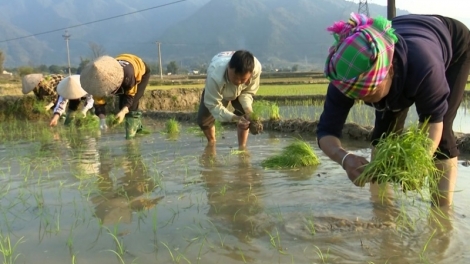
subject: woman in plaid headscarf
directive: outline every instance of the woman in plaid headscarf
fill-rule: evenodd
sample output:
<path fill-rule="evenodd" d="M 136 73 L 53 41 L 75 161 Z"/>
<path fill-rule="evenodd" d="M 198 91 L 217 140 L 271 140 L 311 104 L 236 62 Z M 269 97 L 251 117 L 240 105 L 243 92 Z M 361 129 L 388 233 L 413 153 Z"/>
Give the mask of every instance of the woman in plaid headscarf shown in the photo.
<path fill-rule="evenodd" d="M 349 22 L 338 22 L 327 29 L 334 34 L 336 41 L 330 49 L 325 68 L 325 74 L 330 81 L 322 114 L 317 129 L 318 143 L 323 152 L 333 160 L 342 165 L 351 181 L 357 185 L 363 184 L 356 181 L 368 161 L 364 158 L 353 154 L 344 149 L 339 138 L 350 109 L 356 100 L 362 100 L 377 110 L 372 140 L 374 147 L 381 137 L 395 130 L 402 129 L 410 106 L 415 105 L 421 123 L 428 120 L 429 136 L 432 140 L 436 158 L 436 165 L 445 172 L 439 183 L 440 196 L 435 201 L 441 206 L 451 205 L 457 176 L 457 157 L 459 153 L 452 128 L 453 122 L 462 99 L 470 69 L 470 31 L 465 25 L 454 19 L 437 15 L 407 15 L 396 17 L 391 22 L 382 17 L 372 18 L 352 13 Z"/>

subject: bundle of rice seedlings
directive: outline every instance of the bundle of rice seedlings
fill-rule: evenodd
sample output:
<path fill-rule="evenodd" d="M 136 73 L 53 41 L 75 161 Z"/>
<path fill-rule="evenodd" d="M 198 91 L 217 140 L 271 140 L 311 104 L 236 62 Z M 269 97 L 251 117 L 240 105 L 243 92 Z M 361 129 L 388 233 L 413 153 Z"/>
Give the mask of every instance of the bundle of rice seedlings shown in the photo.
<path fill-rule="evenodd" d="M 279 107 L 276 103 L 270 103 L 269 108 L 269 118 L 271 121 L 276 120 L 280 120 L 281 118 L 280 114 Z"/>
<path fill-rule="evenodd" d="M 424 188 L 428 186 L 430 193 L 436 193 L 438 183 L 442 173 L 435 165 L 433 157 L 430 152 L 431 147 L 433 143 L 428 137 L 427 129 L 421 129 L 418 125 L 414 125 L 400 134 L 396 133 L 392 133 L 387 136 L 382 138 L 376 146 L 374 159 L 366 166 L 363 172 L 357 180 L 364 183 L 367 182 L 391 183 L 401 187 L 403 191 L 417 191 L 422 197 L 424 194 Z"/>
<path fill-rule="evenodd" d="M 106 123 L 108 127 L 114 127 L 118 125 L 119 125 L 118 120 L 115 116 L 114 114 L 110 114 L 106 116 Z"/>
<path fill-rule="evenodd" d="M 260 117 L 258 113 L 254 112 L 252 112 L 249 116 L 250 123 L 249 126 L 249 130 L 251 134 L 255 135 L 260 134 L 263 130 L 263 125 Z"/>
<path fill-rule="evenodd" d="M 320 160 L 314 152 L 310 144 L 297 138 L 294 142 L 284 148 L 281 154 L 273 156 L 263 161 L 261 165 L 267 168 L 295 168 L 308 166 L 312 166 L 320 164 Z"/>
<path fill-rule="evenodd" d="M 84 117 L 78 117 L 80 116 L 75 117 L 74 123 L 77 128 L 82 129 L 99 129 L 99 119 L 97 116 L 89 114 Z"/>
<path fill-rule="evenodd" d="M 180 125 L 178 121 L 174 118 L 170 118 L 172 119 L 167 120 L 165 124 L 165 130 L 164 132 L 168 134 L 174 135 L 180 133 Z"/>

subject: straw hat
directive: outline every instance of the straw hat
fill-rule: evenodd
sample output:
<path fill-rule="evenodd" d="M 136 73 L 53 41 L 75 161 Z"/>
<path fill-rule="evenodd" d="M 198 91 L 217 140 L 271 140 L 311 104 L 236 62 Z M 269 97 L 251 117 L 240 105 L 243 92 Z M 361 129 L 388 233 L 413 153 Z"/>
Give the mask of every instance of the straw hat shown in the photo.
<path fill-rule="evenodd" d="M 57 87 L 57 93 L 65 99 L 78 99 L 86 95 L 87 94 L 85 90 L 81 87 L 80 82 L 80 75 L 72 75 L 67 77 L 60 81 Z"/>
<path fill-rule="evenodd" d="M 84 90 L 89 94 L 99 97 L 107 96 L 120 87 L 123 81 L 124 76 L 124 72 L 122 67 L 116 59 L 109 56 L 102 56 L 87 64 L 82 71 L 80 77 L 80 82 Z"/>
<path fill-rule="evenodd" d="M 22 79 L 22 92 L 23 94 L 27 94 L 33 90 L 39 83 L 43 78 L 43 74 L 27 74 L 29 75 L 25 75 Z"/>

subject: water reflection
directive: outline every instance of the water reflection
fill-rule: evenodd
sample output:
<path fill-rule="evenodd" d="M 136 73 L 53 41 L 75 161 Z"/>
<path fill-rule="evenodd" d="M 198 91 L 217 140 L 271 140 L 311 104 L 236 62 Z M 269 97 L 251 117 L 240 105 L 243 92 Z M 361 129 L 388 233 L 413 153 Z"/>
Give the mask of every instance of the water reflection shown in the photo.
<path fill-rule="evenodd" d="M 99 174 L 100 180 L 98 184 L 100 194 L 91 199 L 95 206 L 95 215 L 100 218 L 103 224 L 107 225 L 119 223 L 132 223 L 132 213 L 138 211 L 154 207 L 163 197 L 154 198 L 150 195 L 158 186 L 149 174 L 143 161 L 139 146 L 137 141 L 126 141 L 125 150 L 124 155 L 116 159 L 112 157 L 113 150 L 106 148 L 100 149 L 100 163 Z M 118 167 L 116 174 L 111 173 Z"/>
<path fill-rule="evenodd" d="M 253 238 L 266 235 L 266 231 L 269 231 L 272 225 L 264 211 L 264 204 L 261 195 L 265 191 L 262 182 L 263 169 L 252 166 L 251 161 L 251 154 L 247 151 L 235 154 L 231 154 L 228 159 L 217 156 L 215 146 L 207 146 L 200 158 L 200 162 L 203 167 L 201 173 L 205 186 L 208 202 L 210 207 L 207 213 L 213 223 L 217 228 L 219 232 L 228 233 L 238 238 L 241 242 L 248 243 Z"/>
<path fill-rule="evenodd" d="M 70 145 L 71 155 L 70 160 L 71 170 L 75 177 L 79 179 L 84 179 L 94 177 L 98 174 L 99 170 L 99 156 L 97 142 L 97 138 L 89 136 L 79 137 L 75 136 L 71 137 L 68 137 L 69 147 Z"/>
<path fill-rule="evenodd" d="M 406 211 L 410 211 L 411 208 L 403 207 L 402 201 L 396 201 L 399 199 L 393 189 L 390 185 L 386 185 L 370 184 L 370 190 L 371 194 L 370 198 L 374 220 L 388 226 L 393 225 L 397 228 L 395 232 L 382 232 L 380 236 L 370 238 L 372 243 L 377 245 L 370 247 L 366 244 L 362 245 L 363 247 L 371 256 L 375 255 L 382 261 L 402 263 L 405 258 L 411 261 L 410 263 L 421 262 L 441 263 L 456 257 L 448 254 L 448 250 L 451 244 L 451 238 L 453 234 L 453 227 L 452 220 L 453 214 L 452 210 L 447 209 L 443 210 L 429 206 L 427 210 L 421 212 L 421 221 L 415 216 L 406 215 Z M 416 204 L 410 207 L 420 206 Z"/>

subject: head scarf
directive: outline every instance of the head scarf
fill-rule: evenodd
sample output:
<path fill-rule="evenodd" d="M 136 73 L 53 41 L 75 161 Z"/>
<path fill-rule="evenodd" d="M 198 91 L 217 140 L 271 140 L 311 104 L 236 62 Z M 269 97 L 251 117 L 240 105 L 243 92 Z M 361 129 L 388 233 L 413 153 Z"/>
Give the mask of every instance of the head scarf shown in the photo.
<path fill-rule="evenodd" d="M 351 13 L 351 16 L 348 22 L 340 21 L 327 28 L 327 30 L 333 33 L 336 41 L 332 47 L 330 47 L 325 67 L 325 75 L 332 83 L 336 87 L 344 94 L 349 97 L 354 99 L 361 98 L 371 93 L 386 77 L 392 61 L 394 50 L 394 46 L 397 40 L 394 30 L 391 26 L 391 22 L 383 17 L 370 18 L 362 14 Z"/>

